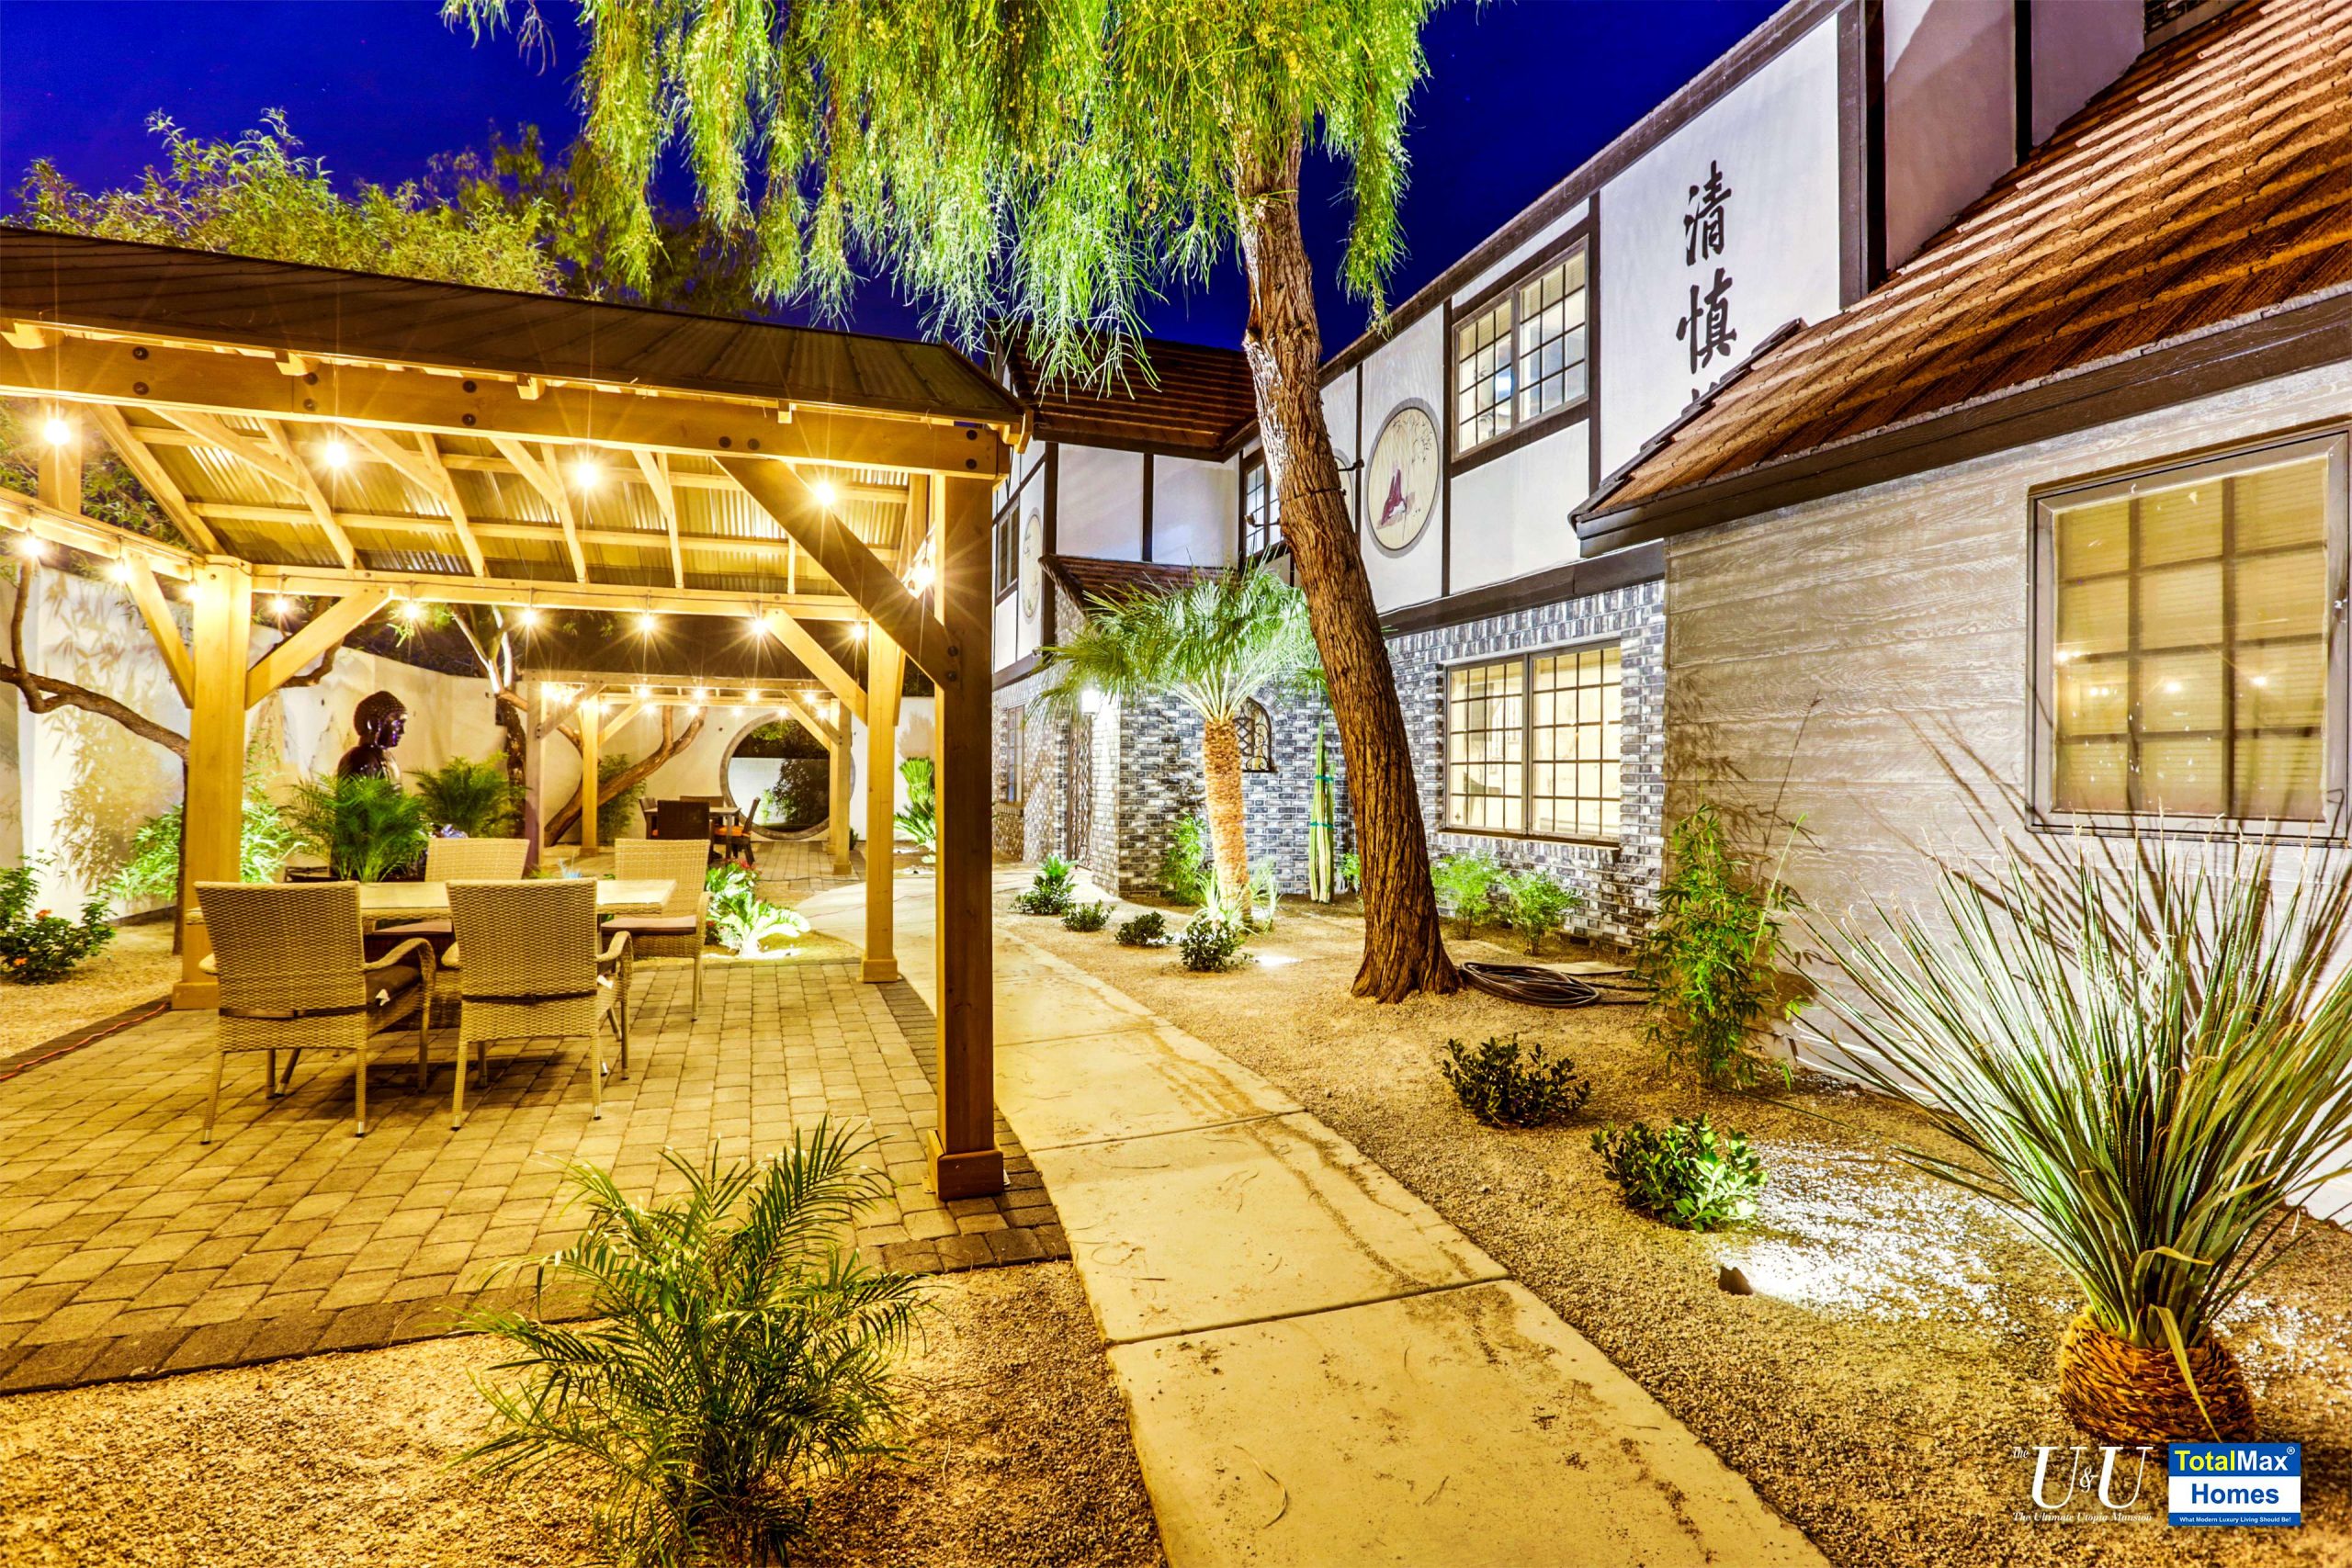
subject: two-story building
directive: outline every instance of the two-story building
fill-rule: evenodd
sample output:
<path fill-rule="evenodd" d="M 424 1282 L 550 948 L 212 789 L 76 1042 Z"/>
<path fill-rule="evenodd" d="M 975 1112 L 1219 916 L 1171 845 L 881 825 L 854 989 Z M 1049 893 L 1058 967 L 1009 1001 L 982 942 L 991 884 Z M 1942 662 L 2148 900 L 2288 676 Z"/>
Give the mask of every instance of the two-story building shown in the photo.
<path fill-rule="evenodd" d="M 1667 820 L 1668 554 L 1656 539 L 1578 535 L 1570 517 L 1646 457 L 1757 355 L 1861 301 L 2141 56 L 2153 25 L 2173 32 L 2197 19 L 2177 0 L 1793 0 L 1710 68 L 1398 306 L 1380 330 L 1331 355 L 1322 390 L 1412 738 L 1433 853 L 1487 847 L 1509 863 L 1549 864 L 1586 895 L 1577 923 L 1602 938 L 1630 935 L 1653 900 Z M 1002 793 L 1020 796 L 999 847 L 1024 856 L 1061 848 L 1122 889 L 1148 889 L 1189 759 L 1124 745 L 1125 716 L 1085 736 L 1031 709 L 1035 656 L 1097 581 L 1232 561 L 1272 543 L 1278 482 L 1256 458 L 1247 380 L 1238 354 L 1155 344 L 1159 384 L 1109 396 L 1031 385 L 1017 354 L 1005 357 L 1007 378 L 1037 409 L 1036 439 L 1002 494 L 998 651 Z M 1312 744 L 1314 716 L 1274 713 L 1265 810 L 1306 792 L 1295 748 Z M 1252 855 L 1272 853 L 1291 885 L 1287 839 L 1252 794 Z"/>

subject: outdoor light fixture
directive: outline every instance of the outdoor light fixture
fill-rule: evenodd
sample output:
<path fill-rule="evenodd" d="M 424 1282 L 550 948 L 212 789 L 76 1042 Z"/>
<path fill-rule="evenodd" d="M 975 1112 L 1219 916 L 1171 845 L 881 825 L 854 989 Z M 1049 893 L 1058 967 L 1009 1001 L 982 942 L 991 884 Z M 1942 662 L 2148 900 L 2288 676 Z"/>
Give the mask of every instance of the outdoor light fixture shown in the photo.
<path fill-rule="evenodd" d="M 830 480 L 820 478 L 809 486 L 811 493 L 820 507 L 831 508 L 837 499 L 837 490 Z"/>
<path fill-rule="evenodd" d="M 754 636 L 767 636 L 772 629 L 764 616 L 754 613 L 749 619 L 750 629 Z"/>
<path fill-rule="evenodd" d="M 633 694 L 639 699 L 646 699 L 651 696 L 651 690 L 649 685 L 639 684 L 633 687 Z"/>
<path fill-rule="evenodd" d="M 862 621 L 854 621 L 850 624 L 850 637 L 854 642 L 863 642 L 866 636 L 866 624 Z"/>
<path fill-rule="evenodd" d="M 637 628 L 641 635 L 651 635 L 658 627 L 658 618 L 652 612 L 639 612 L 636 618 Z"/>
<path fill-rule="evenodd" d="M 699 715 L 702 705 L 698 703 L 690 703 L 684 710 L 689 718 Z"/>
<path fill-rule="evenodd" d="M 1090 685 L 1080 689 L 1078 699 L 1078 707 L 1080 714 L 1090 718 L 1098 715 L 1102 710 L 1103 704 L 1102 694 L 1099 689 Z"/>
<path fill-rule="evenodd" d="M 592 716 L 600 715 L 603 707 L 602 699 L 593 696 L 582 700 L 581 706 L 583 711 Z"/>
<path fill-rule="evenodd" d="M 132 564 L 127 559 L 117 559 L 110 563 L 107 569 L 109 578 L 119 583 L 127 584 L 132 581 L 133 573 Z"/>
<path fill-rule="evenodd" d="M 934 573 L 932 564 L 927 558 L 915 563 L 910 574 L 910 581 L 913 592 L 919 594 L 928 591 L 933 584 Z"/>
<path fill-rule="evenodd" d="M 583 491 L 594 489 L 601 479 L 601 468 L 593 457 L 583 456 L 574 463 L 572 471 L 576 487 Z"/>
<path fill-rule="evenodd" d="M 399 612 L 402 619 L 412 624 L 421 621 L 424 614 L 424 606 L 421 602 L 411 600 L 402 603 Z"/>
<path fill-rule="evenodd" d="M 696 687 L 692 691 L 691 695 L 694 702 L 697 706 L 707 701 L 708 697 L 707 688 Z"/>
<path fill-rule="evenodd" d="M 321 453 L 323 461 L 330 468 L 340 471 L 346 467 L 350 456 L 348 445 L 338 436 L 332 436 L 322 445 Z"/>
<path fill-rule="evenodd" d="M 757 689 L 752 689 L 747 693 L 744 700 L 749 704 L 757 705 L 762 699 L 762 693 Z"/>
<path fill-rule="evenodd" d="M 17 552 L 28 560 L 39 561 L 46 558 L 47 545 L 37 536 L 28 533 L 19 536 L 16 544 Z"/>
<path fill-rule="evenodd" d="M 268 604 L 273 615 L 281 620 L 291 614 L 295 607 L 293 601 L 284 594 L 273 595 Z"/>
<path fill-rule="evenodd" d="M 536 628 L 539 623 L 540 614 L 537 606 L 527 605 L 520 608 L 517 614 L 518 625 L 526 630 Z"/>
<path fill-rule="evenodd" d="M 62 446 L 70 445 L 74 442 L 75 434 L 74 427 L 70 422 L 59 414 L 51 413 L 45 419 L 42 428 L 43 439 L 51 446 Z"/>

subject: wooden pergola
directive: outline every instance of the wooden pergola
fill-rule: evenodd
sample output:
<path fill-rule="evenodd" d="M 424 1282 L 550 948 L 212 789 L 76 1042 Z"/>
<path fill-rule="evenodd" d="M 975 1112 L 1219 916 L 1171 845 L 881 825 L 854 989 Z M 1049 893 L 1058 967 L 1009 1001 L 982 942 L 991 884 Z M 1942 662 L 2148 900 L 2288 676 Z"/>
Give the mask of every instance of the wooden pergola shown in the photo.
<path fill-rule="evenodd" d="M 499 604 L 526 622 L 539 609 L 756 620 L 780 639 L 838 707 L 867 722 L 870 787 L 888 819 L 898 699 L 909 659 L 935 683 L 939 811 L 937 959 L 939 1129 L 932 1165 L 942 1195 L 985 1194 L 1003 1185 L 993 1134 L 989 876 L 989 493 L 1026 429 L 1022 406 L 959 354 L 931 344 L 450 286 L 84 238 L 0 230 L 0 396 L 32 401 L 43 443 L 39 498 L 0 494 L 0 526 L 28 550 L 63 547 L 100 558 L 131 593 L 191 710 L 184 867 L 188 881 L 236 879 L 246 713 L 370 617 L 427 604 Z M 119 528 L 82 513 L 80 464 L 91 442 L 103 439 L 155 500 L 184 545 Z M 868 855 L 866 980 L 896 979 L 888 854 Z M 251 647 L 256 595 L 332 600 L 256 660 Z M 863 623 L 866 680 L 858 682 L 808 630 L 815 621 Z M 593 693 L 535 689 L 526 733 L 541 739 Z M 199 927 L 189 931 L 180 1005 L 216 1005 Z M 166 599 L 167 583 L 193 608 L 193 636 L 183 641 Z M 836 777 L 844 779 L 846 721 L 833 731 Z"/>

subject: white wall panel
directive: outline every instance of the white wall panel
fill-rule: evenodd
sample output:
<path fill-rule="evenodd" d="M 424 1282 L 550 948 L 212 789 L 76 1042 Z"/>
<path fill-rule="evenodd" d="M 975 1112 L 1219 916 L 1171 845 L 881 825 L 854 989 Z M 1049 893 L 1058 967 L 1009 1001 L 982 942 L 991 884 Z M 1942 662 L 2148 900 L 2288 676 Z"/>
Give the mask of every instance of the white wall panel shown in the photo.
<path fill-rule="evenodd" d="M 1579 547 L 1567 514 L 1589 492 L 1589 434 L 1587 423 L 1578 420 L 1555 434 L 1456 475 L 1453 479 L 1451 590 L 1456 592 L 1510 580 L 1575 560 Z"/>
<path fill-rule="evenodd" d="M 1143 458 L 1140 454 L 1062 444 L 1058 451 L 1057 548 L 1063 555 L 1121 559 L 1137 559 L 1140 553 L 1140 513 Z"/>
<path fill-rule="evenodd" d="M 1884 6 L 1885 227 L 1888 265 L 1901 266 L 1959 210 L 1990 186 L 2015 162 L 2013 0 L 1887 0 Z"/>
<path fill-rule="evenodd" d="M 1238 463 L 1159 456 L 1154 458 L 1153 559 L 1159 562 L 1207 566 L 1227 564 L 1235 557 L 1238 535 Z"/>
<path fill-rule="evenodd" d="M 1409 400 L 1426 405 L 1442 430 L 1444 423 L 1443 314 L 1434 311 L 1408 327 L 1363 362 L 1364 445 L 1374 443 L 1393 410 Z M 1362 547 L 1375 603 L 1383 609 L 1437 598 L 1442 590 L 1443 518 L 1442 499 L 1419 539 L 1404 551 L 1393 553 L 1367 539 Z"/>

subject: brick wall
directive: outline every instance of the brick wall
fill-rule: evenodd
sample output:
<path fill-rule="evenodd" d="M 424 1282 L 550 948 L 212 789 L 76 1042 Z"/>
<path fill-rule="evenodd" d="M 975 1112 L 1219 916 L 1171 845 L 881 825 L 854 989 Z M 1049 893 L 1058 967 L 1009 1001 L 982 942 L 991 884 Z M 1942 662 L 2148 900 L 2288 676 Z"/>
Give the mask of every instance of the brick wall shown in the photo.
<path fill-rule="evenodd" d="M 1498 616 L 1392 638 L 1390 646 L 1433 856 L 1484 848 L 1512 867 L 1544 864 L 1584 893 L 1585 904 L 1569 919 L 1570 930 L 1616 942 L 1629 941 L 1652 912 L 1662 859 L 1664 799 L 1665 626 L 1662 582 L 1654 581 Z M 1613 638 L 1620 642 L 1624 693 L 1622 738 L 1624 805 L 1619 841 L 1613 846 L 1443 831 L 1442 704 L 1444 671 L 1452 664 Z"/>

